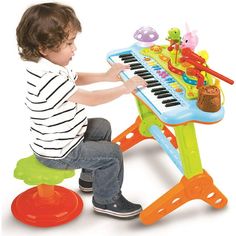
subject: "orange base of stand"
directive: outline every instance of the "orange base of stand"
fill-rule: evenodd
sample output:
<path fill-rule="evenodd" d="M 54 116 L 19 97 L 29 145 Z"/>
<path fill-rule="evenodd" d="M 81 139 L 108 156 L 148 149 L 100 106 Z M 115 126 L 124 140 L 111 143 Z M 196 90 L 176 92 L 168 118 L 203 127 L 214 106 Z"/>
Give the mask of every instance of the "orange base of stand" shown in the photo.
<path fill-rule="evenodd" d="M 227 203 L 227 199 L 219 190 L 213 183 L 212 178 L 204 171 L 202 174 L 195 176 L 190 179 L 183 177 L 179 183 L 158 199 L 148 207 L 141 212 L 140 216 L 140 220 L 145 224 L 151 224 L 157 221 L 163 217 L 176 209 L 185 203 L 191 200 L 196 199 L 200 199 L 206 202 L 210 205 L 215 208 L 223 208 Z"/>
<path fill-rule="evenodd" d="M 38 189 L 37 187 L 34 187 L 25 191 L 17 196 L 12 203 L 11 209 L 14 216 L 20 221 L 26 224 L 42 227 L 46 227 L 60 225 L 66 223 L 70 221 L 76 217 L 81 213 L 83 206 L 83 202 L 79 195 L 72 191 L 68 189 L 64 188 L 60 186 L 54 186 L 54 191 L 52 196 L 45 198 L 39 196 Z"/>

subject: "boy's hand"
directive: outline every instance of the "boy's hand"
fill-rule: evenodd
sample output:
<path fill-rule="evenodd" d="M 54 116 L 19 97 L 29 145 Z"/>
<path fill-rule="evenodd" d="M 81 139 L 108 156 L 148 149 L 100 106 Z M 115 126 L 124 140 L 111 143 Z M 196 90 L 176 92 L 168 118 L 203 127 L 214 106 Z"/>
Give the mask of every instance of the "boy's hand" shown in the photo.
<path fill-rule="evenodd" d="M 106 81 L 115 82 L 120 80 L 118 76 L 120 72 L 121 72 L 126 69 L 129 69 L 130 67 L 131 66 L 119 63 L 114 63 L 116 64 L 113 64 L 109 70 L 105 73 Z"/>
<path fill-rule="evenodd" d="M 139 87 L 146 87 L 147 85 L 146 81 L 140 77 L 139 76 L 135 76 L 133 77 L 127 81 L 123 83 L 125 84 L 124 85 L 127 89 L 127 93 L 133 92 L 133 91 Z"/>

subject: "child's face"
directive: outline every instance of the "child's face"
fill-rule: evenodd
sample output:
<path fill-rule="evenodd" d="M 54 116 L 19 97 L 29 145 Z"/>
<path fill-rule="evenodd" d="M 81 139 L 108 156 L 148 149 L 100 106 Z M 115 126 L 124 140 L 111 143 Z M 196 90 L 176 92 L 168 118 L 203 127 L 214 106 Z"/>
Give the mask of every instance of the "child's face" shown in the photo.
<path fill-rule="evenodd" d="M 74 41 L 77 35 L 77 32 L 70 32 L 68 38 L 60 46 L 57 52 L 50 49 L 47 49 L 42 52 L 43 56 L 48 60 L 54 63 L 55 64 L 62 66 L 67 66 L 74 55 L 74 53 L 76 50 L 75 42 Z"/>

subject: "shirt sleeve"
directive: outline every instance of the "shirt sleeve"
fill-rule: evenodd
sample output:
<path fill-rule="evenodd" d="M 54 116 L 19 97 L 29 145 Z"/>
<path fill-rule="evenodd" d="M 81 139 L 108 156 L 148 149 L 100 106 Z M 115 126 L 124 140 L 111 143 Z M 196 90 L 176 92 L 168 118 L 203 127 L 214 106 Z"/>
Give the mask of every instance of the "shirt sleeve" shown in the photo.
<path fill-rule="evenodd" d="M 71 77 L 72 77 L 74 81 L 76 81 L 78 77 L 78 73 L 74 72 L 76 71 L 71 70 Z"/>
<path fill-rule="evenodd" d="M 72 95 L 77 91 L 76 85 L 74 80 L 62 75 L 53 73 L 48 73 L 41 78 L 42 82 L 40 88 L 39 95 L 44 101 L 45 99 L 47 103 L 50 108 L 55 108 L 60 106 Z"/>

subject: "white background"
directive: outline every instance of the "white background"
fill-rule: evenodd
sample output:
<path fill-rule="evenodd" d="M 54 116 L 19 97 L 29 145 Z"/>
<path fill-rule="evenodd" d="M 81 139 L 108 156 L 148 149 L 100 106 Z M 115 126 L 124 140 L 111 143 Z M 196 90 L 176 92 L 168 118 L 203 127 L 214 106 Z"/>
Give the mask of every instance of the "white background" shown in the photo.
<path fill-rule="evenodd" d="M 138 219 L 128 220 L 120 220 L 95 214 L 92 209 L 91 199 L 93 195 L 80 194 L 84 202 L 84 208 L 81 216 L 66 225 L 50 228 L 35 228 L 20 223 L 11 215 L 10 206 L 13 199 L 20 193 L 30 187 L 13 177 L 13 171 L 17 160 L 32 154 L 28 144 L 28 127 L 24 104 L 24 67 L 18 55 L 15 37 L 15 30 L 22 14 L 27 7 L 39 1 L 27 0 L 1 2 L 1 45 L 1 94 L 1 175 L 2 235 L 6 236 L 57 235 L 121 235 L 179 235 L 223 235 L 231 230 L 231 235 L 235 235 L 236 203 L 236 196 L 235 183 L 236 179 L 235 132 L 236 113 L 235 108 L 236 87 L 222 82 L 222 86 L 225 93 L 225 118 L 217 124 L 211 125 L 196 125 L 199 146 L 203 166 L 213 178 L 215 183 L 228 198 L 229 202 L 226 208 L 216 211 L 199 199 L 188 203 L 151 226 L 143 226 Z M 94 72 L 107 70 L 109 67 L 106 61 L 106 54 L 112 50 L 128 47 L 134 43 L 132 36 L 137 28 L 148 25 L 154 27 L 160 35 L 159 43 L 166 43 L 165 38 L 170 27 L 178 27 L 185 33 L 185 22 L 187 22 L 192 30 L 196 30 L 200 40 L 196 51 L 203 49 L 207 50 L 210 57 L 208 62 L 211 68 L 231 78 L 236 80 L 235 61 L 235 29 L 236 15 L 232 0 L 216 1 L 193 1 L 187 0 L 169 1 L 148 0 L 144 1 L 118 0 L 114 1 L 104 0 L 65 0 L 61 2 L 70 5 L 74 8 L 83 26 L 83 33 L 78 36 L 77 45 L 78 49 L 72 63 L 77 71 L 87 71 Z M 150 204 L 177 183 L 180 179 L 181 175 L 157 143 L 153 141 L 144 141 L 131 149 L 124 154 L 125 166 L 125 177 L 122 191 L 129 200 L 141 203 L 144 208 Z M 100 106 L 87 109 L 90 117 L 105 117 L 112 123 L 113 138 L 133 123 L 137 115 L 134 99 L 131 95 L 126 95 L 113 102 Z M 78 169 L 76 177 L 64 181 L 62 185 L 78 192 L 77 179 L 80 171 Z M 96 84 L 92 88 L 100 88 L 110 86 L 106 84 Z"/>

